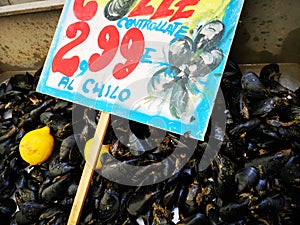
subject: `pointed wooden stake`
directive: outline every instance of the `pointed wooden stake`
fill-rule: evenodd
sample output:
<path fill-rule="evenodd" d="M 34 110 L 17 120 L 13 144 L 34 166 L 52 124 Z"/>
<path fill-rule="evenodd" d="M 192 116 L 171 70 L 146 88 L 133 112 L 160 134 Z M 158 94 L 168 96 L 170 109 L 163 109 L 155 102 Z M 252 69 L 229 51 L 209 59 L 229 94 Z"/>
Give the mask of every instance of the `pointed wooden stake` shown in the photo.
<path fill-rule="evenodd" d="M 110 114 L 105 112 L 102 112 L 96 129 L 90 151 L 84 167 L 78 188 L 76 194 L 72 207 L 67 225 L 74 225 L 78 224 L 81 214 L 83 207 L 88 191 L 97 161 L 98 157 L 99 157 L 101 148 L 109 122 Z"/>

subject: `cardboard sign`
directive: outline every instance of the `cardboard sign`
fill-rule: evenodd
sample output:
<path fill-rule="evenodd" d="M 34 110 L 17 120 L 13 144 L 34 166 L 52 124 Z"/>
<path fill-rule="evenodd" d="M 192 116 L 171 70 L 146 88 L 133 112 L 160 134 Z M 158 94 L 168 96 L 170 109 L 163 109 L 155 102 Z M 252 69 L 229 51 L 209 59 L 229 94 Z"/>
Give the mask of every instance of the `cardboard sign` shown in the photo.
<path fill-rule="evenodd" d="M 153 126 L 176 133 L 189 135 L 194 138 L 203 140 L 230 48 L 244 0 L 146 0 L 119 0 L 101 1 L 67 0 L 64 6 L 48 55 L 38 84 L 37 91 L 56 97 Z"/>

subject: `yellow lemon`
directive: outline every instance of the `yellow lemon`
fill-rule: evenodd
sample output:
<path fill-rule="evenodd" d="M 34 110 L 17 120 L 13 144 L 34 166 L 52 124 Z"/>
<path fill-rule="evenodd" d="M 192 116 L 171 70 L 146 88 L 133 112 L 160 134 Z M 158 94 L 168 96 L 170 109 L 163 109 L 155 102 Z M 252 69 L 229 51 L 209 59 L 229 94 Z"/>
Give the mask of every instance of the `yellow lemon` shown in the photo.
<path fill-rule="evenodd" d="M 21 140 L 19 146 L 19 151 L 21 156 L 23 160 L 27 162 L 31 165 L 37 165 L 45 161 L 49 158 L 52 153 L 54 146 L 54 139 L 52 135 L 50 133 L 50 128 L 47 126 L 41 128 L 33 130 L 25 134 L 24 136 Z"/>
<path fill-rule="evenodd" d="M 110 152 L 109 151 L 109 145 L 102 145 L 101 148 L 98 159 L 96 165 L 95 169 L 100 169 L 102 167 L 102 163 L 101 163 L 100 159 L 102 155 L 102 154 Z M 89 154 L 91 146 L 93 139 L 94 138 L 92 138 L 88 140 L 85 145 L 84 152 L 84 158 L 87 159 L 88 159 Z"/>

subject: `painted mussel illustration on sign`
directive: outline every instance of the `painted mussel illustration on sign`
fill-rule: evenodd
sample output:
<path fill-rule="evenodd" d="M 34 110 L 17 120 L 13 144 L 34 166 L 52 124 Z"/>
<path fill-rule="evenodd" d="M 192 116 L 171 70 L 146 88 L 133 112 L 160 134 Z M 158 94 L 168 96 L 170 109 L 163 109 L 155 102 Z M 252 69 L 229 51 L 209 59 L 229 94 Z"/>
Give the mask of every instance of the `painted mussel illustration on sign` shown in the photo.
<path fill-rule="evenodd" d="M 145 101 L 150 101 L 157 98 L 161 100 L 161 104 L 169 104 L 168 108 L 171 114 L 175 118 L 180 119 L 189 112 L 193 114 L 191 97 L 195 97 L 204 92 L 206 82 L 210 73 L 219 66 L 223 59 L 223 51 L 218 46 L 224 34 L 224 24 L 218 20 L 214 20 L 205 24 L 195 31 L 195 35 L 191 37 L 186 36 L 173 39 L 170 43 L 168 55 L 168 62 L 161 64 L 161 68 L 154 73 L 148 84 L 148 91 L 149 95 Z M 189 115 L 192 121 L 193 115 Z"/>
<path fill-rule="evenodd" d="M 111 21 L 115 21 L 121 18 L 127 14 L 136 1 L 137 0 L 110 0 L 106 5 L 104 9 L 104 14 L 107 19 Z"/>

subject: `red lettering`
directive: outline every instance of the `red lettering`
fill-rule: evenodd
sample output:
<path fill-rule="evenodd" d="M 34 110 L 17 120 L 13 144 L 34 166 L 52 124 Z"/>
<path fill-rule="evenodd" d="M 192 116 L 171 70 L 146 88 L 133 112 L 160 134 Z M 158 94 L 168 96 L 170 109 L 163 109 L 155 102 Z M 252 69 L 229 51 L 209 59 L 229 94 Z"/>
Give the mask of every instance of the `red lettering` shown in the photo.
<path fill-rule="evenodd" d="M 198 4 L 200 0 L 181 0 L 181 1 L 175 4 L 175 6 L 179 7 L 177 11 L 175 13 L 169 20 L 169 22 L 170 22 L 177 19 L 182 18 L 186 18 L 191 17 L 195 10 L 191 10 L 183 11 L 186 6 L 191 6 L 196 5 Z"/>
<path fill-rule="evenodd" d="M 173 2 L 175 0 L 164 0 L 159 6 L 156 11 L 150 19 L 164 18 L 165 17 L 172 16 L 174 12 L 174 10 L 173 9 L 169 9 L 169 8 Z"/>
<path fill-rule="evenodd" d="M 141 0 L 139 4 L 134 8 L 128 16 L 129 17 L 139 16 L 144 15 L 151 15 L 154 11 L 154 7 L 150 5 L 151 6 L 147 6 L 147 4 L 151 1 L 149 0 Z"/>
<path fill-rule="evenodd" d="M 126 60 L 125 64 L 121 63 L 116 64 L 116 65 L 113 70 L 113 76 L 118 80 L 126 78 L 128 75 L 132 73 L 134 69 L 138 66 L 140 60 L 143 54 L 145 47 L 144 37 L 142 32 L 138 29 L 136 28 L 132 28 L 127 31 L 122 40 L 120 48 L 120 53 Z"/>
<path fill-rule="evenodd" d="M 128 16 L 129 17 L 145 15 L 151 15 L 154 11 L 154 9 L 152 5 L 148 5 L 147 7 L 147 4 L 151 1 L 149 0 L 142 0 L 130 13 Z"/>
<path fill-rule="evenodd" d="M 95 1 L 91 1 L 87 2 L 85 6 L 84 5 L 84 1 L 86 0 L 75 0 L 73 7 L 73 10 L 74 14 L 77 18 L 77 19 L 85 21 L 92 19 L 95 15 L 97 11 L 98 5 L 99 4 Z"/>
<path fill-rule="evenodd" d="M 75 37 L 75 39 L 70 42 L 59 49 L 59 50 L 54 57 L 52 63 L 52 71 L 55 72 L 59 72 L 69 77 L 73 76 L 77 69 L 80 62 L 80 60 L 79 56 L 75 55 L 70 58 L 64 58 L 65 55 L 71 50 L 86 40 L 89 34 L 90 30 L 90 29 L 89 25 L 85 22 L 80 21 L 70 25 L 69 26 L 66 31 L 66 36 L 71 39 Z M 77 31 L 81 31 L 80 35 L 77 37 Z"/>
<path fill-rule="evenodd" d="M 89 60 L 89 67 L 90 71 L 95 72 L 99 71 L 106 67 L 112 61 L 116 54 L 118 49 L 119 43 L 119 33 L 116 27 L 112 25 L 108 25 L 102 29 L 98 37 L 98 46 L 103 50 L 101 54 L 96 53 L 91 56 Z"/>
<path fill-rule="evenodd" d="M 146 15 L 153 15 L 149 18 L 151 19 L 164 18 L 171 16 L 172 16 L 169 20 L 169 22 L 182 18 L 188 18 L 192 16 L 195 10 L 193 9 L 184 11 L 184 9 L 188 6 L 192 6 L 196 5 L 201 1 L 199 0 L 182 0 L 174 5 L 178 8 L 174 14 L 175 9 L 170 9 L 170 8 L 174 1 L 175 0 L 162 0 L 162 1 L 156 10 L 155 9 L 152 5 L 148 5 L 151 0 L 141 0 L 136 7 L 132 10 L 128 16 L 129 17 L 141 16 Z"/>

